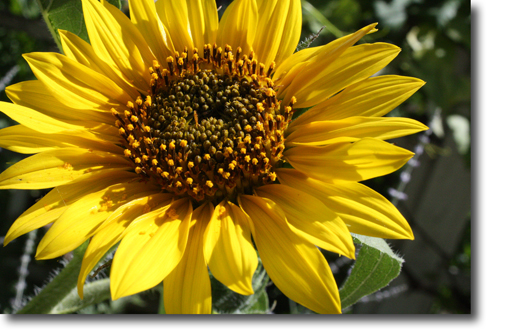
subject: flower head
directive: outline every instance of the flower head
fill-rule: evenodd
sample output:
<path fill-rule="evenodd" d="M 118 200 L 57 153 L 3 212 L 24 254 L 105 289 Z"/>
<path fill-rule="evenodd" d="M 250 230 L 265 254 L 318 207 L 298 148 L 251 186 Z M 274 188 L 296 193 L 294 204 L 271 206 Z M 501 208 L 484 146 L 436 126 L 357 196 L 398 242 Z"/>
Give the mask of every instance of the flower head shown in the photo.
<path fill-rule="evenodd" d="M 54 189 L 16 220 L 6 235 L 5 244 L 34 229 L 53 223 L 37 248 L 37 259 L 56 258 L 90 239 L 77 285 L 80 296 L 87 276 L 108 250 L 119 242 L 111 270 L 111 291 L 113 299 L 144 291 L 163 281 L 167 313 L 211 313 L 211 296 L 208 270 L 231 290 L 246 295 L 253 294 L 251 282 L 258 261 L 256 249 L 271 280 L 289 298 L 319 313 L 341 313 L 336 282 L 319 247 L 354 259 L 354 247 L 350 232 L 386 238 L 414 238 L 409 225 L 389 201 L 359 182 L 393 172 L 406 163 L 413 153 L 383 141 L 425 130 L 425 126 L 411 119 L 382 117 L 425 84 L 416 78 L 393 76 L 370 77 L 396 57 L 400 48 L 384 43 L 354 45 L 359 39 L 375 30 L 375 23 L 326 45 L 293 53 L 300 38 L 301 1 L 234 0 L 219 22 L 214 0 L 161 1 L 130 0 L 130 19 L 106 1 L 83 0 L 83 7 L 90 45 L 70 32 L 60 31 L 64 54 L 34 53 L 24 55 L 38 80 L 11 85 L 6 92 L 14 104 L 0 103 L 0 110 L 21 124 L 0 131 L 0 146 L 32 155 L 0 174 L 0 189 Z M 311 107 L 306 113 L 294 118 L 296 110 Z"/>

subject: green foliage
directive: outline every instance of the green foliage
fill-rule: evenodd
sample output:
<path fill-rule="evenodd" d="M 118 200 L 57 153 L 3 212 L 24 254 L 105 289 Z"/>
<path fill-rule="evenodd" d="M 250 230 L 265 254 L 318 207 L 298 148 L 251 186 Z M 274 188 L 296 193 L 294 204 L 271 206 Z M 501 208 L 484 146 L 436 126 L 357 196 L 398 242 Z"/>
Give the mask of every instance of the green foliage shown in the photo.
<path fill-rule="evenodd" d="M 394 254 L 384 239 L 382 239 L 353 234 L 354 243 L 361 245 L 356 262 L 353 267 L 350 275 L 344 285 L 339 290 L 342 308 L 346 308 L 355 303 L 364 296 L 371 294 L 386 286 L 399 275 L 403 261 L 403 259 Z"/>
<path fill-rule="evenodd" d="M 82 2 L 81 0 L 37 0 L 43 17 L 46 22 L 55 41 L 60 49 L 62 49 L 60 39 L 58 32 L 59 29 L 69 31 L 79 36 L 84 40 L 89 41 L 85 21 L 83 17 Z M 120 8 L 121 8 L 121 0 L 108 0 L 108 2 Z"/>
<path fill-rule="evenodd" d="M 21 314 L 45 314 L 52 313 L 53 310 L 64 310 L 61 304 L 62 300 L 66 298 L 68 294 L 75 290 L 82 260 L 89 242 L 86 242 L 76 249 L 75 249 L 73 258 L 59 274 L 36 296 L 23 308 L 16 313 Z"/>
<path fill-rule="evenodd" d="M 251 296 L 246 296 L 238 294 L 230 290 L 224 285 L 211 276 L 212 294 L 212 300 L 213 312 L 221 314 L 235 313 L 236 314 L 266 314 L 269 310 L 269 303 L 266 288 L 269 279 L 259 259 L 259 264 L 253 276 L 252 285 L 254 292 Z"/>

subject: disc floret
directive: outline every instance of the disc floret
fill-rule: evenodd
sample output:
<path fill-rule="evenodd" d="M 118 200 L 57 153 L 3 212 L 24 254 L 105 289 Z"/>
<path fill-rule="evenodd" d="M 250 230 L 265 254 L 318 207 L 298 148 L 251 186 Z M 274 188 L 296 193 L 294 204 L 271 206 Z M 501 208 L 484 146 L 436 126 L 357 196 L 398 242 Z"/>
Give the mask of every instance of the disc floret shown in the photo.
<path fill-rule="evenodd" d="M 125 156 L 133 162 L 135 171 L 147 180 L 156 181 L 163 190 L 171 192 L 180 197 L 191 196 L 197 203 L 210 200 L 216 203 L 226 198 L 235 200 L 238 193 L 251 194 L 254 187 L 272 183 L 277 179 L 273 169 L 280 165 L 284 147 L 284 132 L 292 118 L 294 97 L 290 105 L 282 105 L 277 98 L 274 84 L 271 78 L 274 68 L 274 62 L 267 68 L 257 61 L 254 52 L 244 55 L 240 47 L 233 54 L 231 46 L 219 47 L 205 44 L 203 58 L 199 56 L 196 48 L 190 57 L 187 49 L 167 58 L 167 68 L 163 68 L 156 60 L 149 70 L 151 75 L 150 90 L 144 98 L 138 97 L 134 103 L 129 102 L 124 110 L 112 110 L 122 141 Z"/>

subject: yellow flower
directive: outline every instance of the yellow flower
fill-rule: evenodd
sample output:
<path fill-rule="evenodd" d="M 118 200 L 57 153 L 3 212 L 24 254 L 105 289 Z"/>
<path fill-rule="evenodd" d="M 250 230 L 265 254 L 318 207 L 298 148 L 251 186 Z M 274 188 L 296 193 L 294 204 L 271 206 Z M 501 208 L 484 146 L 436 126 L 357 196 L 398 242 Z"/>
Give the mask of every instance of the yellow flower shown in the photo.
<path fill-rule="evenodd" d="M 293 53 L 298 43 L 302 21 L 300 1 L 236 0 L 228 7 L 219 23 L 214 0 L 163 1 L 129 0 L 131 19 L 105 1 L 83 0 L 83 7 L 90 45 L 70 32 L 60 31 L 64 55 L 52 53 L 31 53 L 24 56 L 38 80 L 11 85 L 6 91 L 13 103 L 0 103 L 0 110 L 21 124 L 0 130 L 0 146 L 20 153 L 35 154 L 13 165 L 0 175 L 0 189 L 54 189 L 17 219 L 6 235 L 4 244 L 34 229 L 53 223 L 37 248 L 36 259 L 60 257 L 90 239 L 77 285 L 81 296 L 86 277 L 109 249 L 120 242 L 114 257 L 110 277 L 113 300 L 146 290 L 164 281 L 165 310 L 169 313 L 211 313 L 211 294 L 208 270 L 230 289 L 245 296 L 253 293 L 251 282 L 258 260 L 252 240 L 272 281 L 289 298 L 319 313 L 341 313 L 337 284 L 319 247 L 354 259 L 354 247 L 350 232 L 389 239 L 414 239 L 410 227 L 394 206 L 379 194 L 358 182 L 396 171 L 414 154 L 384 141 L 428 129 L 422 124 L 411 119 L 382 117 L 424 85 L 420 79 L 397 76 L 371 77 L 399 54 L 399 47 L 384 43 L 353 45 L 362 37 L 374 31 L 376 23 L 326 45 Z M 292 120 L 295 110 L 311 107 L 306 113 Z"/>

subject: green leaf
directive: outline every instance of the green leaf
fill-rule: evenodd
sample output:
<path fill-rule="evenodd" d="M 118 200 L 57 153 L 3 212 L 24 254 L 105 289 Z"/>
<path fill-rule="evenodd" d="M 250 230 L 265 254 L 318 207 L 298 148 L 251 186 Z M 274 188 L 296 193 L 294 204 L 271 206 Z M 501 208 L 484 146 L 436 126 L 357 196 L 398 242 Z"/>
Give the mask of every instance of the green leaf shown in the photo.
<path fill-rule="evenodd" d="M 77 35 L 87 42 L 89 42 L 87 31 L 84 20 L 81 0 L 37 0 L 40 10 L 45 21 L 58 47 L 62 51 L 61 41 L 59 36 L 58 29 L 67 30 Z M 121 0 L 109 0 L 107 1 L 121 9 Z"/>
<path fill-rule="evenodd" d="M 266 314 L 269 310 L 269 302 L 265 288 L 269 279 L 259 260 L 259 264 L 253 276 L 252 284 L 254 292 L 254 294 L 247 296 L 241 295 L 230 290 L 224 285 L 211 276 L 212 292 L 212 300 L 213 312 L 221 314 L 235 313 L 236 314 Z"/>
<path fill-rule="evenodd" d="M 364 296 L 371 294 L 386 286 L 399 275 L 404 260 L 396 255 L 390 248 L 384 239 L 369 237 L 360 235 L 352 234 L 354 242 L 361 245 L 357 258 L 350 275 L 339 291 L 341 299 L 342 308 L 346 308 L 355 303 Z"/>
<path fill-rule="evenodd" d="M 317 20 L 321 24 L 326 27 L 326 29 L 330 32 L 337 38 L 343 37 L 345 34 L 329 21 L 323 14 L 307 1 L 303 0 L 302 3 L 303 12 L 307 20 Z"/>
<path fill-rule="evenodd" d="M 53 309 L 57 307 L 61 301 L 69 295 L 72 291 L 76 289 L 77 281 L 80 269 L 82 263 L 82 259 L 88 244 L 88 241 L 76 249 L 75 249 L 73 258 L 48 285 L 23 308 L 16 313 L 21 314 L 44 314 L 51 313 Z"/>

